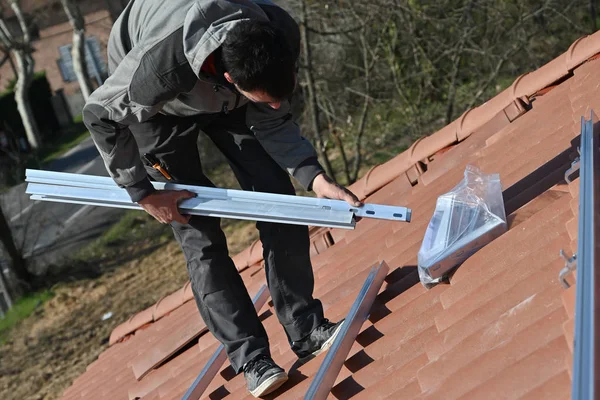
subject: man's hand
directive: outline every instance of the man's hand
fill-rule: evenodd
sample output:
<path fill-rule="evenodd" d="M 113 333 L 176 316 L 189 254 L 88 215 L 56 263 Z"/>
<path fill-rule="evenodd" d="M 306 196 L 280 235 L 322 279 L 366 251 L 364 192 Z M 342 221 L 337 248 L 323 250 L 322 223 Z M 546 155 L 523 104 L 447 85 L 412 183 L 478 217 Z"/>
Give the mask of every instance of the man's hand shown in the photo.
<path fill-rule="evenodd" d="M 191 217 L 190 215 L 182 215 L 179 213 L 178 206 L 179 202 L 185 199 L 193 198 L 197 195 L 189 191 L 160 190 L 153 193 L 142 199 L 139 203 L 145 211 L 151 215 L 162 224 L 168 224 L 174 221 L 184 224 L 188 223 Z"/>
<path fill-rule="evenodd" d="M 347 189 L 335 183 L 325 174 L 320 174 L 313 180 L 312 188 L 319 198 L 325 198 L 337 200 L 342 200 L 355 207 L 359 207 L 363 205 L 359 200 L 356 195 L 355 195 Z"/>

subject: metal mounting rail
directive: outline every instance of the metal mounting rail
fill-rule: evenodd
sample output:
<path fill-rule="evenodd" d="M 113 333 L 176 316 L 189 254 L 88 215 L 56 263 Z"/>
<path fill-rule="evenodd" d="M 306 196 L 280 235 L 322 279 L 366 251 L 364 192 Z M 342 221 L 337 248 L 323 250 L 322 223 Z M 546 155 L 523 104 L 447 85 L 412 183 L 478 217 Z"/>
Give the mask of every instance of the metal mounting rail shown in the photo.
<path fill-rule="evenodd" d="M 304 400 L 319 400 L 326 399 L 330 392 L 352 346 L 363 324 L 368 317 L 373 303 L 388 273 L 389 268 L 385 262 L 381 262 L 378 266 L 373 267 L 352 307 L 349 312 L 339 334 L 334 341 L 306 394 Z"/>
<path fill-rule="evenodd" d="M 240 219 L 303 225 L 323 226 L 348 229 L 353 229 L 355 225 L 352 214 L 312 208 L 299 208 L 286 205 L 276 205 L 256 203 L 238 202 L 201 197 L 197 197 L 188 200 L 182 201 L 179 206 L 182 212 L 186 214 Z M 127 192 L 122 189 L 101 189 L 59 186 L 30 183 L 27 190 L 33 200 L 55 201 L 80 204 L 136 209 L 142 210 L 141 206 L 131 201 Z"/>
<path fill-rule="evenodd" d="M 596 377 L 595 364 L 598 357 L 595 345 L 596 312 L 595 308 L 596 274 L 596 269 L 600 267 L 600 215 L 600 141 L 597 128 L 598 120 L 592 110 L 590 121 L 582 117 L 582 128 L 580 150 L 580 177 L 577 266 L 575 316 L 574 350 L 573 355 L 572 400 L 591 400 L 596 398 Z"/>
<path fill-rule="evenodd" d="M 182 400 L 196 400 L 200 399 L 206 389 L 217 374 L 225 361 L 227 356 L 223 345 L 221 344 L 210 359 L 183 397 Z M 266 285 L 263 285 L 254 298 L 253 301 L 257 314 L 267 301 L 270 295 Z"/>
<path fill-rule="evenodd" d="M 372 218 L 410 222 L 412 210 L 402 207 L 367 204 L 359 208 L 352 207 L 343 201 L 245 191 L 153 182 L 155 189 L 188 190 L 196 193 L 197 197 L 182 201 L 179 207 L 187 214 L 274 222 L 303 225 L 322 226 L 349 229 L 353 229 L 355 225 L 354 217 Z M 131 201 L 126 191 L 118 187 L 111 178 L 85 175 L 33 170 L 27 170 L 26 179 L 29 184 L 27 190 L 32 199 L 59 202 L 136 209 L 142 208 Z"/>

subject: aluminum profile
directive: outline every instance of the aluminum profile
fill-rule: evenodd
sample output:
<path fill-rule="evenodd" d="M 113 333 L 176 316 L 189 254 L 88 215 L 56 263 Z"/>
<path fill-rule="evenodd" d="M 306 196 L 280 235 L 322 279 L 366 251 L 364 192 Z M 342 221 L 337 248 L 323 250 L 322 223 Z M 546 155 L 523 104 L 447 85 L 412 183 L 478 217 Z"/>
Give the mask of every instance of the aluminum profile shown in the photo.
<path fill-rule="evenodd" d="M 304 398 L 306 400 L 325 400 L 328 396 L 359 332 L 363 324 L 368 317 L 374 301 L 388 273 L 389 268 L 385 262 L 381 262 L 378 266 L 373 267 L 355 301 L 349 312 L 343 325 L 327 354 Z"/>
<path fill-rule="evenodd" d="M 301 209 L 286 204 L 282 205 L 276 205 L 259 202 L 240 202 L 204 197 L 197 197 L 180 202 L 179 206 L 183 214 L 240 219 L 292 224 L 322 226 L 349 229 L 354 229 L 355 223 L 351 213 L 305 207 Z M 137 209 L 142 210 L 141 206 L 131 202 L 126 191 L 122 189 L 101 189 L 74 187 L 61 187 L 53 185 L 30 183 L 26 193 L 34 195 L 33 200 L 57 201 L 80 204 Z"/>
<path fill-rule="evenodd" d="M 182 212 L 187 214 L 293 224 L 349 229 L 353 229 L 355 225 L 355 217 L 374 218 L 406 222 L 411 222 L 412 211 L 408 208 L 370 204 L 358 208 L 349 206 L 345 201 L 234 190 L 153 182 L 154 187 L 158 190 L 188 190 L 196 193 L 197 197 L 182 201 L 180 205 Z M 139 205 L 131 201 L 125 189 L 119 188 L 111 178 L 85 175 L 33 170 L 27 170 L 28 194 L 35 200 L 135 209 L 142 209 Z"/>
<path fill-rule="evenodd" d="M 204 392 L 208 387 L 221 368 L 227 357 L 224 346 L 221 344 L 210 359 L 183 397 L 182 400 L 196 400 L 200 399 Z M 253 303 L 257 312 L 257 314 L 267 301 L 270 295 L 266 285 L 263 285 L 253 299 Z"/>
<path fill-rule="evenodd" d="M 596 379 L 595 365 L 597 358 L 595 344 L 596 312 L 595 308 L 596 268 L 600 267 L 600 253 L 598 249 L 600 237 L 600 223 L 598 214 L 600 209 L 600 163 L 598 129 L 594 130 L 599 121 L 592 110 L 590 121 L 582 117 L 582 126 L 580 152 L 580 178 L 577 267 L 575 313 L 575 323 L 572 386 L 572 400 L 591 400 L 596 398 L 597 393 L 595 385 Z"/>

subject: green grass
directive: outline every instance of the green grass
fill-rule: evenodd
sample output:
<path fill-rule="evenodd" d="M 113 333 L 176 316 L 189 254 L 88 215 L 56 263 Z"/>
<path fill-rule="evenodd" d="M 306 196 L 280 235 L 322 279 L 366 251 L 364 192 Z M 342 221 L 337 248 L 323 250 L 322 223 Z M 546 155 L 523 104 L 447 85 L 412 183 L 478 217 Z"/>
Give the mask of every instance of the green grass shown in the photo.
<path fill-rule="evenodd" d="M 137 239 L 140 234 L 143 236 L 146 229 L 145 225 L 153 222 L 150 216 L 140 211 L 131 210 L 126 212 L 122 218 L 100 237 L 97 243 L 99 245 L 108 247 L 116 245 L 126 241 Z"/>
<path fill-rule="evenodd" d="M 144 245 L 172 240 L 172 235 L 171 230 L 168 225 L 162 225 L 155 220 L 148 214 L 142 211 L 134 210 L 128 210 L 123 215 L 120 220 L 113 225 L 97 239 L 72 256 L 74 260 L 91 260 L 109 257 L 121 252 L 129 246 L 144 246 Z"/>
<path fill-rule="evenodd" d="M 13 306 L 4 317 L 0 319 L 0 344 L 3 344 L 6 339 L 6 336 L 9 331 L 21 321 L 30 316 L 36 308 L 53 297 L 54 294 L 49 290 L 45 290 L 41 292 L 29 294 L 17 300 Z"/>

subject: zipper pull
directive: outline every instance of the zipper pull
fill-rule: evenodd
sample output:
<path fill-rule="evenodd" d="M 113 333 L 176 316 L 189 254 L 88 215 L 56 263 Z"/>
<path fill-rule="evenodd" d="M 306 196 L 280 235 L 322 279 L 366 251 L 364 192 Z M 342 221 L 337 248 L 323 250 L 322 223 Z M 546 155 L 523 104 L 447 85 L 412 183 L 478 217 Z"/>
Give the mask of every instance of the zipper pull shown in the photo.
<path fill-rule="evenodd" d="M 227 101 L 223 103 L 222 111 L 224 114 L 228 114 L 229 113 L 229 109 L 228 106 L 229 102 Z"/>

